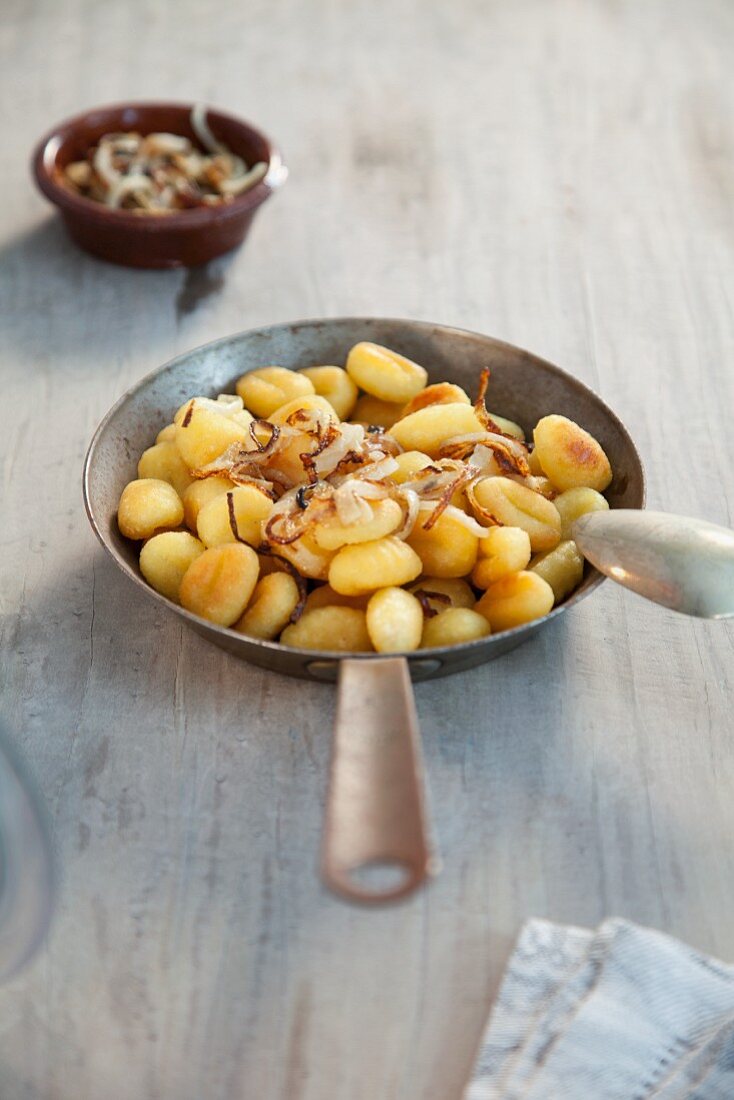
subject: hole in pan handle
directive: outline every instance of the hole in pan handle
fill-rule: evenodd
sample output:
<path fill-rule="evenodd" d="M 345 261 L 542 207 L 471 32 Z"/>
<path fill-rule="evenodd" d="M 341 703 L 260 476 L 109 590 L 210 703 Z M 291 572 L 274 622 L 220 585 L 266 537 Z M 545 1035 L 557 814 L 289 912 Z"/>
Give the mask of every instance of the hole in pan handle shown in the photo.
<path fill-rule="evenodd" d="M 437 867 L 428 836 L 422 759 L 416 710 L 407 662 L 403 656 L 369 660 L 345 659 L 340 663 L 338 696 L 322 852 L 322 878 L 328 887 L 349 901 L 378 904 L 396 900 L 413 892 Z"/>

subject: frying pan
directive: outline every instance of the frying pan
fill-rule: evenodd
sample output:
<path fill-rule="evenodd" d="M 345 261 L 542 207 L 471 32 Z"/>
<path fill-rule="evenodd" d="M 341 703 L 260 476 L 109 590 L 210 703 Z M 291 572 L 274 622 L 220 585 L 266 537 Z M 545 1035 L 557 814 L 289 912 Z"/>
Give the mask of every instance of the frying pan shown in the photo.
<path fill-rule="evenodd" d="M 393 655 L 311 651 L 253 639 L 198 618 L 154 591 L 138 571 L 138 547 L 120 535 L 115 517 L 121 490 L 136 474 L 138 458 L 181 404 L 192 396 L 233 392 L 235 380 L 244 372 L 272 363 L 296 369 L 315 364 L 344 364 L 349 348 L 363 339 L 387 346 L 425 366 L 431 382 L 452 381 L 474 394 L 482 368 L 491 368 L 488 408 L 519 423 L 529 432 L 541 416 L 558 412 L 578 422 L 602 443 L 615 474 L 607 495 L 611 508 L 640 509 L 644 504 L 644 476 L 640 457 L 625 427 L 603 401 L 578 380 L 541 358 L 485 335 L 425 322 L 370 318 L 349 318 L 274 325 L 226 337 L 177 357 L 136 384 L 111 409 L 93 436 L 84 464 L 84 499 L 91 525 L 107 552 L 134 583 L 212 642 L 251 663 L 295 677 L 339 682 L 331 769 L 322 850 L 322 873 L 327 885 L 351 901 L 388 902 L 412 892 L 438 865 L 428 835 L 417 722 L 411 682 L 468 669 L 509 652 L 595 590 L 604 578 L 588 564 L 581 586 L 565 601 L 540 620 L 466 644 Z"/>

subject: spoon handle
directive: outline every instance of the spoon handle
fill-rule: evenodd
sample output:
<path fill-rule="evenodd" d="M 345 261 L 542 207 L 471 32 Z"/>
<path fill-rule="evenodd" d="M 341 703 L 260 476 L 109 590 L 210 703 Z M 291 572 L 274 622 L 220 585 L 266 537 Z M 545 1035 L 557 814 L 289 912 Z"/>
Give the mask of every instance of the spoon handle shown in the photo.
<path fill-rule="evenodd" d="M 692 616 L 719 619 L 734 616 L 734 531 L 698 519 L 661 512 L 615 509 L 584 514 L 573 525 L 572 536 L 583 555 L 598 569 L 615 581 L 654 602 Z"/>

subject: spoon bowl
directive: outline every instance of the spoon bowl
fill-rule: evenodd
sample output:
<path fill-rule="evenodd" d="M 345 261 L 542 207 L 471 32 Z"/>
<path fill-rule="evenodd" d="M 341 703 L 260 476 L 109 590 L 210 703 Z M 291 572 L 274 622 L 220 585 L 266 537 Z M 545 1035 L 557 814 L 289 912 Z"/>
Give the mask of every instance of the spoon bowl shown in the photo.
<path fill-rule="evenodd" d="M 573 537 L 584 556 L 601 572 L 623 586 L 652 601 L 682 613 L 696 617 L 720 619 L 734 616 L 734 531 L 699 519 L 660 512 L 621 509 L 607 512 L 600 511 L 582 516 L 573 524 Z"/>

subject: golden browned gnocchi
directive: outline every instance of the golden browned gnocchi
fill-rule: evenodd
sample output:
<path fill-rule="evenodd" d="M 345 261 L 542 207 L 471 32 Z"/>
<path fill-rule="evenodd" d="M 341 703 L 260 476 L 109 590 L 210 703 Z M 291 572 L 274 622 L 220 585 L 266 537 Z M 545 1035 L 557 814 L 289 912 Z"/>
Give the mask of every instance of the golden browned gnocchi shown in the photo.
<path fill-rule="evenodd" d="M 601 492 L 608 487 L 612 479 L 611 465 L 601 446 L 588 432 L 566 417 L 554 414 L 541 418 L 534 430 L 535 453 L 543 472 L 558 490 L 563 491 L 579 486 L 591 488 Z"/>
<path fill-rule="evenodd" d="M 338 422 L 338 417 L 334 408 L 326 398 L 315 393 L 302 396 L 295 396 L 276 408 L 268 417 L 269 422 L 277 426 L 284 426 L 291 420 L 291 425 L 297 430 L 302 420 L 304 424 L 309 422 L 308 414 L 314 412 L 322 412 L 327 419 L 333 422 Z"/>
<path fill-rule="evenodd" d="M 346 368 L 356 385 L 367 393 L 386 402 L 403 403 L 408 401 L 425 388 L 428 376 L 424 368 L 407 358 L 379 345 L 363 341 L 352 348 L 347 357 Z"/>
<path fill-rule="evenodd" d="M 475 484 L 471 500 L 475 514 L 479 520 L 487 520 L 492 523 L 521 528 L 528 533 L 532 551 L 540 551 L 550 549 L 560 541 L 561 521 L 555 505 L 538 492 L 508 477 L 497 476 L 481 479 Z"/>
<path fill-rule="evenodd" d="M 203 466 L 220 456 L 231 444 L 246 444 L 250 438 L 248 428 L 239 422 L 207 407 L 202 407 L 192 401 L 178 423 L 175 443 L 188 469 L 192 470 Z"/>
<path fill-rule="evenodd" d="M 410 591 L 420 599 L 426 613 L 430 614 L 431 609 L 437 613 L 450 607 L 472 608 L 476 601 L 476 597 L 469 583 L 465 579 L 424 576 L 421 580 L 411 587 Z"/>
<path fill-rule="evenodd" d="M 569 489 L 555 497 L 554 502 L 561 517 L 561 539 L 571 539 L 573 522 L 581 516 L 590 512 L 609 509 L 609 505 L 605 497 L 594 489 L 586 487 L 578 487 Z"/>
<path fill-rule="evenodd" d="M 472 609 L 463 607 L 451 607 L 426 620 L 424 625 L 421 644 L 421 648 L 429 648 L 449 646 L 470 642 L 491 634 L 491 627 L 487 617 Z"/>
<path fill-rule="evenodd" d="M 389 430 L 402 414 L 403 407 L 401 403 L 388 402 L 365 393 L 359 398 L 354 407 L 352 417 L 356 422 L 368 425 L 375 425 Z"/>
<path fill-rule="evenodd" d="M 237 394 L 241 397 L 248 410 L 257 418 L 267 418 L 279 408 L 293 399 L 313 394 L 317 392 L 311 379 L 301 372 L 297 372 L 278 366 L 270 366 L 246 373 L 236 383 Z"/>
<path fill-rule="evenodd" d="M 420 601 L 413 595 L 401 587 L 387 587 L 379 590 L 372 595 L 367 606 L 366 615 L 367 630 L 373 646 L 378 652 L 407 652 L 418 648 L 421 642 L 424 619 L 423 611 Z"/>
<path fill-rule="evenodd" d="M 142 479 L 150 478 L 165 481 L 172 485 L 179 497 L 183 497 L 184 493 L 194 480 L 190 473 L 190 469 L 182 457 L 175 443 L 170 441 L 161 441 L 142 453 L 138 465 L 138 477 Z"/>
<path fill-rule="evenodd" d="M 566 539 L 553 549 L 539 556 L 531 562 L 530 569 L 545 580 L 553 590 L 555 603 L 559 603 L 579 585 L 582 579 L 584 560 L 574 541 Z"/>
<path fill-rule="evenodd" d="M 358 388 L 344 368 L 337 366 L 325 365 L 304 368 L 299 372 L 309 379 L 317 395 L 326 399 L 332 407 L 340 419 L 346 419 L 351 416 L 356 404 L 358 396 Z"/>
<path fill-rule="evenodd" d="M 409 480 L 422 470 L 431 465 L 432 459 L 424 453 L 416 450 L 409 450 L 395 456 L 396 468 L 388 475 L 393 482 L 401 484 Z"/>
<path fill-rule="evenodd" d="M 273 507 L 273 501 L 252 485 L 239 485 L 223 493 L 218 494 L 200 509 L 197 519 L 197 534 L 207 548 L 231 542 L 243 542 L 256 547 L 262 542 L 262 524 L 269 516 Z"/>
<path fill-rule="evenodd" d="M 179 590 L 180 602 L 184 608 L 212 622 L 225 626 L 230 626 L 239 619 L 248 603 L 257 582 L 259 567 L 257 555 L 253 549 L 240 543 L 230 543 L 204 550 L 189 566 L 182 579 Z"/>
<path fill-rule="evenodd" d="M 281 640 L 284 644 L 307 649 L 347 652 L 360 652 L 372 650 L 372 645 L 367 628 L 365 612 L 354 608 L 339 606 L 326 606 L 306 611 L 297 622 L 286 627 L 281 634 Z"/>
<path fill-rule="evenodd" d="M 343 606 L 356 608 L 360 610 L 366 610 L 370 597 L 369 593 L 356 596 L 349 596 L 338 592 L 327 584 L 320 584 L 307 595 L 305 602 L 304 611 L 326 606 Z"/>
<path fill-rule="evenodd" d="M 422 561 L 416 552 L 405 542 L 392 535 L 378 540 L 344 547 L 337 553 L 330 565 L 328 576 L 330 585 L 337 591 L 345 595 L 358 595 L 387 587 L 401 586 L 415 579 L 422 572 Z"/>
<path fill-rule="evenodd" d="M 390 433 L 404 450 L 416 450 L 424 452 L 433 457 L 439 457 L 441 445 L 449 438 L 474 433 L 482 433 L 482 425 L 471 405 L 457 402 L 447 404 L 429 405 L 398 420 L 392 427 Z"/>
<path fill-rule="evenodd" d="M 494 412 L 490 412 L 489 416 L 500 429 L 504 433 L 521 441 L 525 441 L 525 433 L 521 426 L 513 421 L 503 417 Z M 539 469 L 537 472 L 540 473 Z"/>
<path fill-rule="evenodd" d="M 365 341 L 351 348 L 343 365 L 267 366 L 244 374 L 235 382 L 236 393 L 193 397 L 176 409 L 138 460 L 138 478 L 124 487 L 117 512 L 121 534 L 142 542 L 140 573 L 156 591 L 201 617 L 250 637 L 318 651 L 391 653 L 463 644 L 539 619 L 581 583 L 585 562 L 572 539 L 573 522 L 582 514 L 610 506 L 602 494 L 613 474 L 601 444 L 580 426 L 560 414 L 543 416 L 525 443 L 525 426 L 485 408 L 488 371 L 482 372 L 476 401 L 452 381 L 429 382 L 425 368 L 397 352 Z"/>
<path fill-rule="evenodd" d="M 164 442 L 175 442 L 177 427 L 175 423 L 171 423 L 162 428 L 156 437 L 155 442 L 157 444 Z"/>
<path fill-rule="evenodd" d="M 207 479 L 193 481 L 184 492 L 182 498 L 184 509 L 184 521 L 192 532 L 197 533 L 197 522 L 199 513 L 203 507 L 216 497 L 225 493 L 235 488 L 235 483 L 225 476 L 215 476 Z"/>
<path fill-rule="evenodd" d="M 154 536 L 146 541 L 140 552 L 140 566 L 141 572 L 150 585 L 158 592 L 174 602 L 179 603 L 179 592 L 182 579 L 189 567 L 205 550 L 204 544 L 188 532 L 178 531 L 169 531 Z"/>
<path fill-rule="evenodd" d="M 537 452 L 534 448 L 528 456 L 528 465 L 530 474 L 536 477 L 540 476 L 544 476 Z"/>
<path fill-rule="evenodd" d="M 234 626 L 236 631 L 245 635 L 266 640 L 272 640 L 278 637 L 291 620 L 298 608 L 301 601 L 301 594 L 296 580 L 288 572 L 274 572 L 260 578 L 256 585 L 249 603 L 244 613 Z"/>
<path fill-rule="evenodd" d="M 528 532 L 521 527 L 507 526 L 497 526 L 489 529 L 488 534 L 479 541 L 479 558 L 472 572 L 472 582 L 478 588 L 485 590 L 495 581 L 508 574 L 525 570 L 531 558 L 531 544 Z"/>
<path fill-rule="evenodd" d="M 442 382 L 428 386 L 413 397 L 402 409 L 401 416 L 406 416 L 430 405 L 461 403 L 471 405 L 471 399 L 461 387 L 452 383 Z"/>
<path fill-rule="evenodd" d="M 430 505 L 421 505 L 418 515 L 418 520 L 407 540 L 408 545 L 416 552 L 422 564 L 422 572 L 438 577 L 449 578 L 459 578 L 471 573 L 477 558 L 479 542 L 477 535 L 466 528 L 460 517 L 448 513 L 448 509 L 440 516 L 433 526 L 427 529 L 426 524 L 433 510 Z"/>
<path fill-rule="evenodd" d="M 494 633 L 519 626 L 544 616 L 553 608 L 554 596 L 551 586 L 535 572 L 521 571 L 501 578 L 493 583 L 477 603 L 476 610 L 486 618 Z"/>
<path fill-rule="evenodd" d="M 344 524 L 338 522 L 338 517 L 332 522 L 326 522 L 316 525 L 314 529 L 314 538 L 318 546 L 326 550 L 337 550 L 346 545 L 366 542 L 379 539 L 394 532 L 403 523 L 403 510 L 396 500 L 387 498 L 373 502 L 368 506 L 369 514 L 362 519 L 352 523 Z"/>
<path fill-rule="evenodd" d="M 147 539 L 158 531 L 176 528 L 182 523 L 184 516 L 183 504 L 175 489 L 167 481 L 151 478 L 142 478 L 129 483 L 122 492 L 118 508 L 118 526 L 124 536 L 134 540 Z"/>

